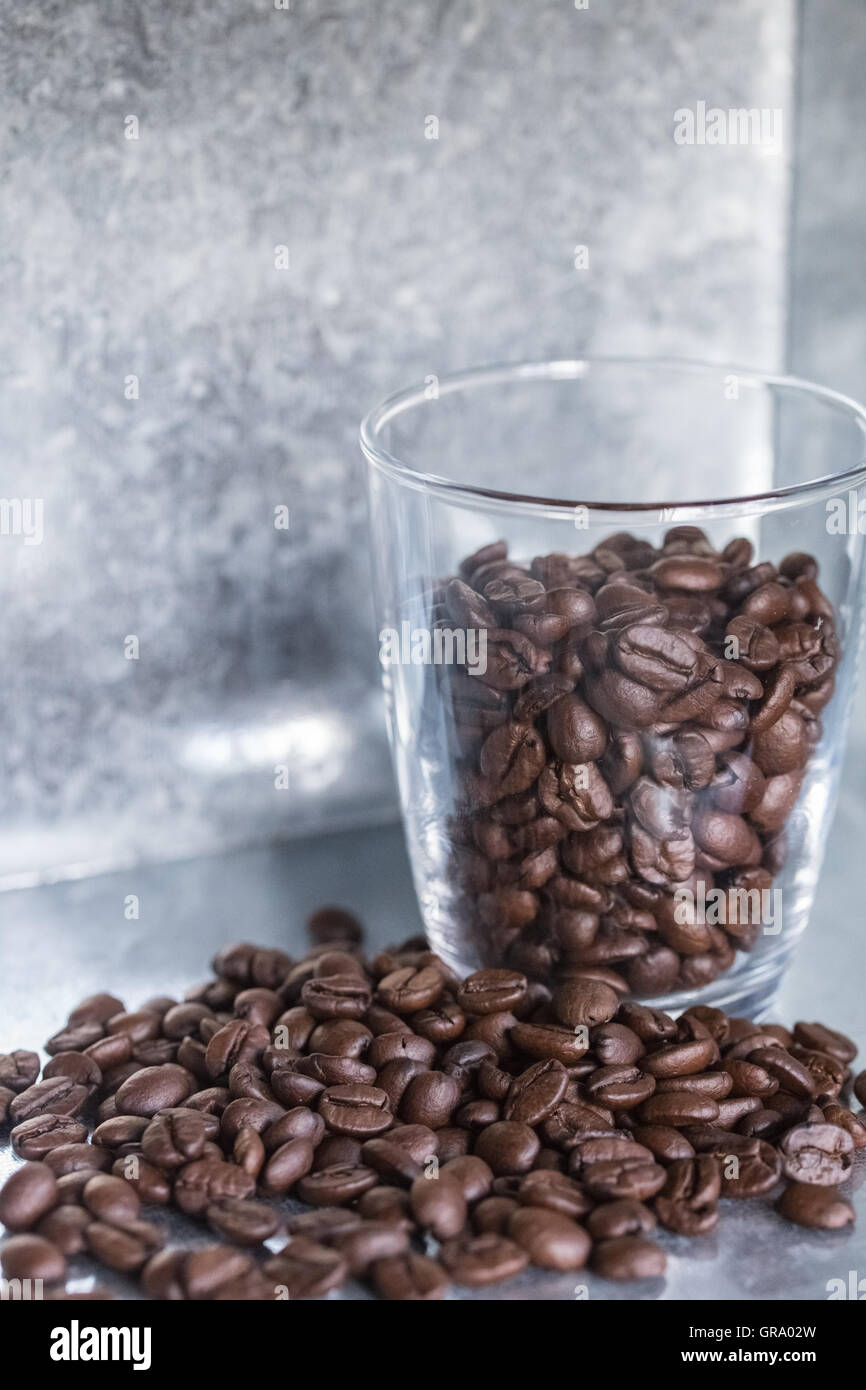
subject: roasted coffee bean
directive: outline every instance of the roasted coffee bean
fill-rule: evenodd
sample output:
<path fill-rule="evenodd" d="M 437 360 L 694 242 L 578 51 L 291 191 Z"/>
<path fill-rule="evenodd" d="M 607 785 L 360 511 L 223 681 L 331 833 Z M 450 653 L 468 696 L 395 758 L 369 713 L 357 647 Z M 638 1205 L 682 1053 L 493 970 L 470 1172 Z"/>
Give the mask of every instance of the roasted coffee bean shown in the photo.
<path fill-rule="evenodd" d="M 526 977 L 518 972 L 503 970 L 484 970 L 469 976 L 463 982 L 457 994 L 457 1003 L 468 1014 L 483 1015 L 508 1011 L 521 1002 L 526 992 L 527 984 Z"/>
<path fill-rule="evenodd" d="M 87 1136 L 87 1127 L 69 1115 L 56 1115 L 44 1112 L 12 1128 L 10 1137 L 14 1151 L 25 1159 L 40 1159 L 50 1150 L 59 1146 L 84 1141 Z"/>
<path fill-rule="evenodd" d="M 57 1246 L 44 1236 L 35 1234 L 21 1234 L 4 1241 L 0 1249 L 0 1265 L 7 1280 L 39 1280 L 49 1283 L 62 1279 L 66 1272 L 66 1262 L 62 1252 Z"/>
<path fill-rule="evenodd" d="M 382 1132 L 391 1126 L 392 1118 L 388 1097 L 385 1092 L 373 1086 L 361 1085 L 334 1086 L 322 1093 L 317 1110 L 328 1128 L 333 1132 L 363 1139 Z"/>
<path fill-rule="evenodd" d="M 600 1241 L 647 1234 L 655 1228 L 656 1220 L 651 1210 L 640 1202 L 630 1199 L 620 1199 L 599 1204 L 588 1214 L 586 1221 L 587 1229 L 595 1240 Z"/>
<path fill-rule="evenodd" d="M 613 1065 L 596 1068 L 586 1081 L 586 1092 L 591 1101 L 615 1112 L 628 1111 L 640 1106 L 652 1096 L 656 1086 L 655 1078 L 641 1071 L 638 1066 Z"/>
<path fill-rule="evenodd" d="M 215 1158 L 201 1158 L 185 1166 L 178 1171 L 174 1184 L 174 1200 L 181 1210 L 191 1215 L 198 1215 L 217 1200 L 225 1197 L 242 1198 L 251 1196 L 255 1189 L 255 1181 L 235 1165 Z"/>
<path fill-rule="evenodd" d="M 504 1196 L 490 1196 L 479 1202 L 472 1212 L 472 1226 L 477 1234 L 487 1234 L 506 1235 L 510 1216 L 518 1208 L 518 1204 L 514 1199 Z"/>
<path fill-rule="evenodd" d="M 446 1174 L 459 1182 L 466 1202 L 472 1204 L 484 1198 L 490 1191 L 493 1180 L 493 1173 L 488 1164 L 478 1155 L 463 1155 L 455 1158 L 445 1164 L 440 1170 L 442 1175 Z"/>
<path fill-rule="evenodd" d="M 14 1232 L 29 1230 L 50 1210 L 57 1204 L 59 1197 L 57 1177 L 44 1162 L 28 1162 L 13 1171 L 0 1191 L 0 1222 Z"/>
<path fill-rule="evenodd" d="M 357 1278 L 363 1277 L 375 1262 L 402 1256 L 409 1250 L 409 1232 L 393 1222 L 368 1220 L 346 1234 L 335 1238 L 334 1245 L 346 1259 L 350 1276 Z"/>
<path fill-rule="evenodd" d="M 642 1124 L 676 1128 L 696 1124 L 711 1124 L 720 1117 L 720 1103 L 711 1098 L 689 1091 L 674 1091 L 652 1095 L 641 1104 L 639 1115 Z"/>
<path fill-rule="evenodd" d="M 653 1242 L 640 1235 L 626 1235 L 602 1240 L 593 1248 L 592 1267 L 602 1277 L 618 1281 L 632 1281 L 663 1277 L 666 1267 L 666 1257 L 662 1249 Z"/>
<path fill-rule="evenodd" d="M 179 1168 L 201 1156 L 205 1143 L 217 1135 L 219 1128 L 213 1117 L 192 1110 L 172 1108 L 161 1113 L 151 1120 L 141 1135 L 141 1146 L 144 1156 L 158 1168 L 167 1170 Z"/>
<path fill-rule="evenodd" d="M 46 1080 L 38 1081 L 16 1094 L 9 1107 L 9 1115 L 12 1125 L 16 1126 L 42 1113 L 75 1117 L 80 1113 L 88 1099 L 89 1089 L 78 1084 L 70 1077 L 58 1076 Z"/>
<path fill-rule="evenodd" d="M 568 1067 L 578 1062 L 588 1051 L 589 1041 L 566 1025 L 553 1023 L 540 1024 L 517 1022 L 510 1030 L 510 1037 L 515 1046 L 528 1056 L 542 1060 L 553 1059 Z"/>
<path fill-rule="evenodd" d="M 479 1135 L 475 1144 L 475 1154 L 484 1160 L 496 1176 L 526 1173 L 531 1169 L 540 1149 L 538 1137 L 528 1124 L 512 1121 L 499 1121 L 490 1126 Z"/>
<path fill-rule="evenodd" d="M 467 1205 L 463 1187 L 458 1177 L 444 1170 L 433 1176 L 420 1175 L 413 1181 L 410 1191 L 410 1199 L 412 1214 L 418 1226 L 428 1231 L 439 1240 L 445 1240 L 455 1236 L 465 1227 L 467 1216 Z"/>
<path fill-rule="evenodd" d="M 567 1087 L 568 1079 L 564 1066 L 553 1058 L 535 1063 L 514 1079 L 504 1103 L 501 1117 L 507 1121 L 518 1121 L 534 1127 L 546 1118 L 554 1109 L 563 1096 Z"/>
<path fill-rule="evenodd" d="M 231 1021 L 216 1031 L 207 1043 L 205 1057 L 205 1066 L 213 1079 L 229 1072 L 237 1063 L 255 1060 L 270 1041 L 268 1030 L 260 1024 L 252 1023 L 242 1017 Z"/>
<path fill-rule="evenodd" d="M 124 1032 L 107 1036 L 92 1044 L 84 1051 L 84 1055 L 91 1059 L 99 1066 L 104 1078 L 113 1068 L 121 1066 L 129 1061 L 132 1055 L 133 1045 L 132 1039 Z"/>
<path fill-rule="evenodd" d="M 777 1203 L 777 1209 L 786 1219 L 806 1227 L 825 1230 L 840 1229 L 854 1222 L 855 1212 L 849 1201 L 840 1195 L 834 1186 L 818 1186 L 809 1182 L 793 1182 L 788 1185 Z"/>
<path fill-rule="evenodd" d="M 781 1141 L 782 1167 L 786 1176 L 796 1182 L 824 1186 L 835 1186 L 844 1181 L 851 1167 L 854 1144 L 852 1137 L 842 1128 L 824 1123 L 806 1123 L 788 1130 Z"/>
<path fill-rule="evenodd" d="M 93 1219 L 82 1207 L 74 1205 L 63 1205 L 55 1208 L 44 1216 L 36 1228 L 36 1234 L 51 1242 L 67 1259 L 75 1257 L 85 1249 L 84 1231 Z"/>
<path fill-rule="evenodd" d="M 525 1268 L 529 1261 L 527 1252 L 512 1239 L 492 1233 L 476 1235 L 466 1234 L 444 1243 L 440 1251 L 440 1260 L 456 1284 L 471 1287 L 485 1287 L 509 1279 Z"/>
<path fill-rule="evenodd" d="M 847 1065 L 853 1061 L 857 1053 L 856 1045 L 842 1033 L 830 1029 L 819 1023 L 796 1022 L 794 1026 L 793 1035 L 794 1041 L 808 1049 L 830 1055 L 843 1065 Z"/>
<path fill-rule="evenodd" d="M 112 1269 L 122 1272 L 132 1272 L 141 1268 L 149 1257 L 162 1245 L 163 1239 L 160 1233 L 146 1222 L 138 1221 L 127 1222 L 122 1225 L 95 1221 L 85 1229 L 85 1242 L 90 1253 Z"/>
<path fill-rule="evenodd" d="M 759 1196 L 771 1191 L 778 1181 L 781 1166 L 778 1152 L 768 1143 L 759 1139 L 741 1139 L 734 1135 L 720 1134 L 715 1141 L 715 1152 L 721 1156 L 720 1161 L 722 1184 L 722 1196 L 740 1198 Z"/>
<path fill-rule="evenodd" d="M 380 980 L 376 993 L 377 999 L 387 1008 L 400 1015 L 410 1014 L 433 1005 L 442 993 L 445 983 L 443 974 L 431 965 L 416 970 L 410 966 L 392 972 Z"/>
<path fill-rule="evenodd" d="M 239 1098 L 230 1102 L 222 1111 L 219 1127 L 221 1136 L 226 1140 L 233 1142 L 239 1132 L 245 1128 L 251 1128 L 260 1133 L 266 1132 L 270 1127 L 283 1118 L 286 1113 L 278 1103 L 254 1098 Z M 319 1085 L 318 1090 L 323 1090 Z"/>
<path fill-rule="evenodd" d="M 685 1136 L 675 1128 L 662 1125 L 639 1125 L 633 1131 L 634 1140 L 646 1148 L 663 1163 L 670 1163 L 680 1159 L 692 1157 L 694 1153 L 694 1148 Z"/>
<path fill-rule="evenodd" d="M 274 1235 L 279 1228 L 279 1217 L 272 1207 L 262 1202 L 229 1198 L 223 1198 L 208 1206 L 205 1211 L 205 1217 L 209 1225 L 220 1235 L 235 1244 L 246 1246 L 257 1246 Z"/>
<path fill-rule="evenodd" d="M 148 1205 L 164 1206 L 169 1203 L 172 1189 L 169 1180 L 161 1170 L 135 1153 L 115 1159 L 110 1170 L 114 1176 L 123 1178 L 136 1194 L 142 1203 Z"/>
<path fill-rule="evenodd" d="M 565 1101 L 556 1107 L 544 1120 L 541 1127 L 543 1137 L 554 1148 L 567 1152 L 588 1138 L 612 1132 L 614 1128 L 613 1113 L 600 1105 Z"/>
<path fill-rule="evenodd" d="M 87 1143 L 72 1143 L 58 1146 L 46 1152 L 43 1159 L 58 1177 L 84 1169 L 90 1169 L 95 1171 L 108 1169 L 111 1165 L 111 1155 L 105 1150 Z"/>
<path fill-rule="evenodd" d="M 522 1179 L 518 1192 L 518 1200 L 521 1205 L 552 1211 L 571 1218 L 581 1218 L 591 1209 L 592 1203 L 578 1183 L 562 1172 L 552 1169 L 537 1168 Z"/>
<path fill-rule="evenodd" d="M 370 1004 L 371 991 L 363 977 L 353 973 L 312 979 L 306 982 L 301 991 L 301 1001 L 313 1018 L 319 1020 L 339 1018 L 360 1019 Z"/>
<path fill-rule="evenodd" d="M 374 1169 L 359 1164 L 336 1164 L 305 1176 L 298 1185 L 298 1197 L 313 1206 L 340 1206 L 355 1200 L 368 1189 L 376 1185 L 379 1177 Z"/>
<path fill-rule="evenodd" d="M 77 1084 L 91 1088 L 100 1087 L 102 1080 L 102 1071 L 93 1058 L 82 1052 L 69 1051 L 59 1054 L 51 1059 L 46 1065 L 43 1071 L 43 1079 L 50 1079 L 57 1076 L 65 1076 L 73 1080 Z"/>
<path fill-rule="evenodd" d="M 422 1171 L 420 1164 L 404 1146 L 387 1137 L 368 1139 L 361 1148 L 361 1161 L 376 1171 L 382 1180 L 400 1186 L 409 1186 Z"/>
<path fill-rule="evenodd" d="M 409 1251 L 405 1254 L 381 1259 L 373 1263 L 371 1271 L 374 1285 L 381 1298 L 392 1301 L 436 1301 L 443 1298 L 447 1290 L 449 1281 L 446 1272 L 438 1262 L 426 1256 Z"/>
<path fill-rule="evenodd" d="M 511 1215 L 508 1224 L 508 1235 L 527 1252 L 531 1264 L 539 1268 L 554 1270 L 575 1270 L 584 1267 L 589 1254 L 591 1242 L 585 1230 L 569 1218 L 557 1212 L 533 1207 L 521 1207 Z"/>
<path fill-rule="evenodd" d="M 403 1094 L 399 1111 L 402 1120 L 409 1124 L 421 1124 L 435 1130 L 446 1126 L 458 1102 L 460 1094 L 457 1082 L 451 1077 L 442 1072 L 433 1070 L 422 1072 L 411 1079 Z"/>
<path fill-rule="evenodd" d="M 664 1186 L 655 1200 L 655 1211 L 662 1225 L 681 1234 L 693 1236 L 709 1234 L 719 1222 L 718 1201 L 721 1191 L 721 1173 L 715 1157 L 711 1155 L 700 1155 L 693 1158 L 676 1160 L 669 1166 Z"/>
<path fill-rule="evenodd" d="M 574 979 L 566 982 L 553 994 L 552 1006 L 559 1023 L 571 1028 L 583 1025 L 590 1028 L 610 1021 L 616 1012 L 619 1002 L 615 991 L 605 984 L 591 979 Z"/>
<path fill-rule="evenodd" d="M 160 1066 L 143 1068 L 127 1079 L 118 1089 L 116 1097 L 119 1113 L 152 1116 L 161 1110 L 182 1105 L 195 1088 L 195 1079 L 184 1067 L 174 1064 L 168 1064 Z"/>
<path fill-rule="evenodd" d="M 93 1176 L 84 1188 L 82 1194 L 83 1204 L 95 1219 L 114 1224 L 120 1224 L 138 1219 L 141 1203 L 133 1188 L 119 1177 L 101 1173 Z"/>
<path fill-rule="evenodd" d="M 312 1169 L 315 1149 L 311 1141 L 305 1138 L 293 1138 L 275 1150 L 268 1158 L 261 1176 L 261 1186 L 263 1191 L 269 1195 L 280 1195 L 291 1190 Z"/>

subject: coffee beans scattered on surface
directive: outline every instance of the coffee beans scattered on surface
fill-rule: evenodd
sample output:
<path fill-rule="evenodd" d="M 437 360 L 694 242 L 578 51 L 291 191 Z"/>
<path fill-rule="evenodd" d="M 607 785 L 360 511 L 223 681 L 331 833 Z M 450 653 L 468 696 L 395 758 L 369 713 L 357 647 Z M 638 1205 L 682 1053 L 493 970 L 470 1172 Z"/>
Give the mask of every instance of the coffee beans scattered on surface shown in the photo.
<path fill-rule="evenodd" d="M 798 798 L 811 752 L 822 734 L 821 712 L 832 697 L 840 650 L 833 607 L 816 583 L 817 563 L 809 554 L 791 553 L 778 564 L 754 561 L 750 541 L 737 537 L 718 553 L 700 528 L 680 525 L 668 531 L 659 549 L 630 533 L 613 534 L 586 555 L 550 554 L 518 565 L 499 541 L 470 556 L 438 595 L 435 622 L 485 632 L 487 669 L 440 666 L 457 770 L 456 804 L 450 827 L 458 922 L 478 961 L 549 981 L 595 968 L 614 989 L 645 997 L 704 987 L 733 965 L 737 951 L 752 950 L 761 930 L 760 913 L 730 913 L 722 925 L 675 905 L 674 892 L 768 891 L 786 856 L 784 827 Z"/>
<path fill-rule="evenodd" d="M 138 1280 L 145 1295 L 157 1299 L 266 1300 L 322 1297 L 354 1276 L 387 1300 L 440 1300 L 452 1284 L 484 1289 L 526 1270 L 592 1271 L 613 1281 L 659 1279 L 666 1269 L 658 1228 L 699 1239 L 717 1228 L 723 1198 L 769 1198 L 785 1219 L 817 1230 L 836 1230 L 854 1221 L 854 1207 L 840 1191 L 866 1138 L 865 1122 L 846 1103 L 851 1091 L 863 1101 L 865 1072 L 853 1077 L 854 1043 L 823 1024 L 798 1022 L 792 1031 L 695 1006 L 676 1019 L 638 1002 L 622 1002 L 602 981 L 571 978 L 553 992 L 512 968 L 485 969 L 461 980 L 418 940 L 363 961 L 360 924 L 343 909 L 322 909 L 309 923 L 316 944 L 303 960 L 242 943 L 214 958 L 215 977 L 177 1001 L 160 998 L 128 1014 L 119 999 L 100 993 L 81 1003 L 54 1038 L 42 1081 L 36 1053 L 0 1056 L 0 1072 L 17 1104 L 10 1139 L 23 1162 L 0 1189 L 0 1219 L 9 1232 L 0 1253 L 5 1278 L 42 1278 L 52 1298 L 62 1298 L 68 1261 L 82 1254 Z M 165 1248 L 161 1228 L 146 1216 L 171 1202 L 217 1237 L 201 1248 Z M 285 1195 L 307 1205 L 288 1212 Z"/>

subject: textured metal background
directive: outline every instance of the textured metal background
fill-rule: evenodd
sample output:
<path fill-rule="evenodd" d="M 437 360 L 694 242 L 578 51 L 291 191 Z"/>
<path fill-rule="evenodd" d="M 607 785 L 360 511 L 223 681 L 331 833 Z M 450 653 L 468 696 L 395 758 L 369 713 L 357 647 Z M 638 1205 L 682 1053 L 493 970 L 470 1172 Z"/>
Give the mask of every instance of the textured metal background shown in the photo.
<path fill-rule="evenodd" d="M 264 0 L 155 0 L 119 5 L 29 0 L 0 12 L 4 229 L 0 245 L 0 439 L 3 497 L 44 499 L 43 544 L 0 535 L 0 884 L 182 854 L 390 814 L 395 807 L 378 695 L 356 430 L 362 409 L 398 384 L 484 360 L 589 351 L 666 352 L 780 364 L 784 348 L 788 190 L 795 36 L 793 0 L 731 0 L 723 6 L 592 2 L 584 11 L 563 0 L 506 5 L 488 0 L 293 0 L 287 12 Z M 683 148 L 673 143 L 674 110 L 698 102 L 783 109 L 784 150 Z M 274 530 L 274 506 L 290 507 L 290 531 Z M 290 791 L 274 789 L 275 767 L 290 766 Z M 574 269 L 574 246 L 588 246 L 589 269 Z M 124 659 L 124 638 L 139 638 L 139 660 Z M 288 247 L 289 269 L 275 269 L 277 246 Z M 125 399 L 125 379 L 135 375 L 140 398 Z"/>

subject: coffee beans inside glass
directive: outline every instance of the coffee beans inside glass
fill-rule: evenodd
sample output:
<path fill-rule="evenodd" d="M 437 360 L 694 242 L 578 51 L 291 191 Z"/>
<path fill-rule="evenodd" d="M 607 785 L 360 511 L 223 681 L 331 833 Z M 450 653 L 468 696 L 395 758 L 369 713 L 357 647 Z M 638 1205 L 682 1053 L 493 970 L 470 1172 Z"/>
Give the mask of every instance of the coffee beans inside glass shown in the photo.
<path fill-rule="evenodd" d="M 719 367 L 639 361 L 569 361 L 477 370 L 390 398 L 364 421 L 378 605 L 378 634 L 392 745 L 416 887 L 432 947 L 461 969 L 504 965 L 549 984 L 573 977 L 603 980 L 620 994 L 678 1010 L 699 1001 L 754 1014 L 766 1010 L 808 920 L 844 756 L 862 611 L 863 538 L 855 521 L 866 492 L 863 409 L 821 387 Z"/>

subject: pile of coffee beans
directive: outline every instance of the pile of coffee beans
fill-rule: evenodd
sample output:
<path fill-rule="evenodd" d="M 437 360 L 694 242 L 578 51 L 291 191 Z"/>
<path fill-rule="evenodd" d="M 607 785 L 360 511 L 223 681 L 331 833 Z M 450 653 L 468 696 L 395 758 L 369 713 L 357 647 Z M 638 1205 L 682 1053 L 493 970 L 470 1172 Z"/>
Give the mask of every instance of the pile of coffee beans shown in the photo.
<path fill-rule="evenodd" d="M 760 913 L 717 924 L 699 911 L 678 911 L 674 894 L 685 888 L 696 902 L 715 889 L 765 892 L 785 862 L 785 824 L 798 798 L 807 762 L 822 733 L 820 714 L 831 698 L 840 652 L 833 607 L 817 584 L 817 563 L 808 553 L 790 553 L 779 563 L 754 563 L 751 542 L 737 537 L 718 553 L 700 528 L 682 525 L 667 531 L 660 549 L 628 533 L 614 534 L 586 555 L 548 554 L 522 566 L 509 558 L 504 541 L 469 556 L 436 597 L 435 624 L 486 633 L 486 668 L 441 667 L 457 772 L 457 803 L 450 829 L 461 928 L 479 963 L 509 966 L 545 981 L 591 966 L 611 972 L 638 998 L 703 987 L 732 966 L 737 950 L 750 951 L 761 930 Z"/>
<path fill-rule="evenodd" d="M 666 1266 L 656 1227 L 696 1237 L 715 1229 L 722 1198 L 773 1197 L 782 1216 L 807 1227 L 833 1230 L 854 1221 L 854 1209 L 841 1191 L 866 1128 L 846 1103 L 857 1048 L 846 1037 L 820 1024 L 762 1025 L 697 1006 L 676 1019 L 618 994 L 592 975 L 572 977 L 553 992 L 512 969 L 485 969 L 462 980 L 417 940 L 363 962 L 360 923 L 343 909 L 325 908 L 309 921 L 315 946 L 299 963 L 278 950 L 239 944 L 218 953 L 213 978 L 184 998 L 154 997 L 133 1012 L 104 992 L 84 1000 L 45 1046 L 51 1058 L 42 1072 L 36 1052 L 0 1055 L 0 1122 L 8 1118 L 14 1150 L 24 1159 L 0 1191 L 0 1219 L 10 1233 L 0 1249 L 0 1264 L 7 1279 L 42 1279 L 53 1297 L 63 1297 L 68 1260 L 84 1252 L 105 1267 L 136 1276 L 148 1297 L 167 1299 L 266 1300 L 322 1297 L 351 1276 L 366 1281 L 385 1299 L 439 1299 L 452 1283 L 473 1289 L 507 1280 L 530 1265 L 555 1272 L 590 1268 L 615 1281 L 660 1277 Z M 172 1204 L 209 1228 L 215 1240 L 197 1248 L 165 1248 L 161 1228 L 143 1214 Z M 866 1072 L 852 1084 L 859 1102 L 866 1103 Z M 274 1200 L 290 1195 L 306 1205 L 300 1212 Z"/>

